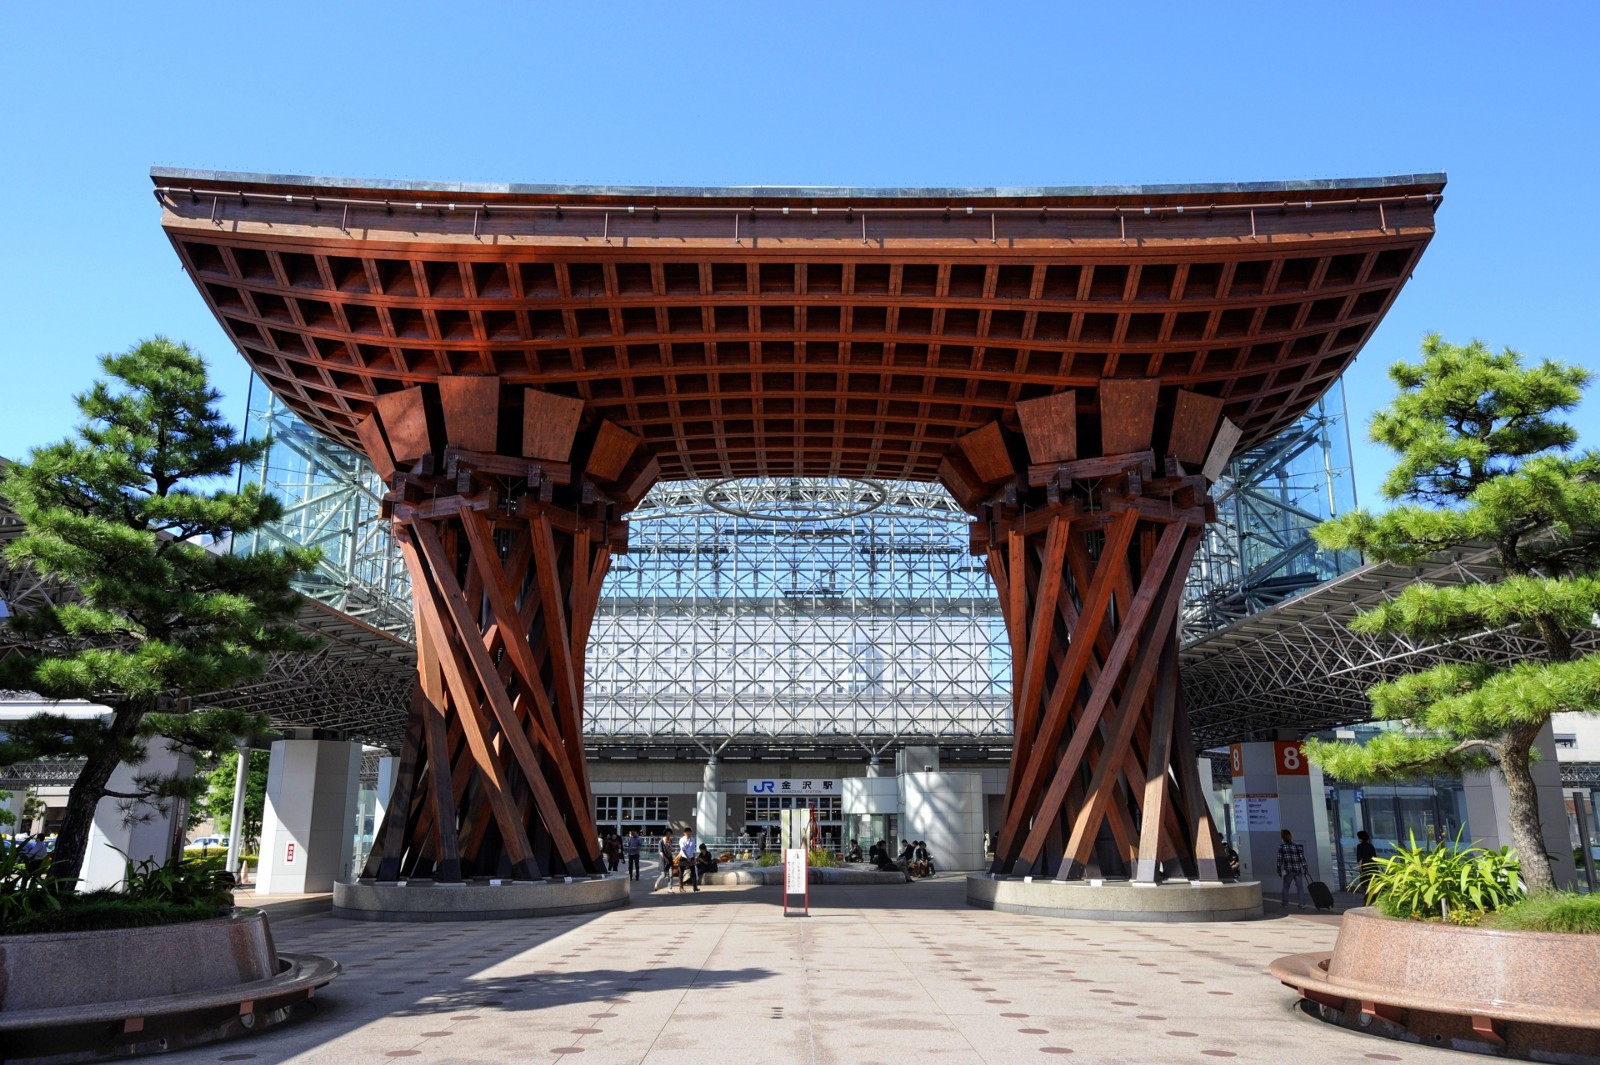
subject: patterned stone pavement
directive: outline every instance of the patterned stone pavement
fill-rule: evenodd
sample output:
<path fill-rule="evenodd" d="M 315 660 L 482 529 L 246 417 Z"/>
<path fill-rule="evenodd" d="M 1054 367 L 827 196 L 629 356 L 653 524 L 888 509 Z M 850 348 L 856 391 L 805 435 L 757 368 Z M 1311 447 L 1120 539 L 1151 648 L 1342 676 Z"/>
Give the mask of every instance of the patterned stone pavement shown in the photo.
<path fill-rule="evenodd" d="M 1186 925 L 1110 924 L 999 914 L 968 908 L 960 876 L 889 887 L 813 888 L 811 917 L 783 918 L 777 888 L 732 887 L 679 896 L 651 892 L 648 870 L 627 908 L 600 914 L 523 921 L 420 925 L 349 922 L 327 916 L 321 900 L 274 907 L 273 932 L 281 949 L 327 954 L 345 963 L 345 973 L 318 995 L 316 1015 L 254 1037 L 163 1056 L 165 1063 L 217 1062 L 378 1063 L 415 1059 L 419 1065 L 492 1062 L 677 1063 L 1009 1063 L 1069 1057 L 1082 1062 L 1201 1062 L 1222 1059 L 1274 1065 L 1300 1060 L 1341 1065 L 1378 1061 L 1437 1062 L 1462 1060 L 1448 1051 L 1346 1033 L 1299 1016 L 1291 993 L 1265 973 L 1266 963 L 1282 954 L 1331 948 L 1338 918 L 1295 912 L 1252 923 Z"/>

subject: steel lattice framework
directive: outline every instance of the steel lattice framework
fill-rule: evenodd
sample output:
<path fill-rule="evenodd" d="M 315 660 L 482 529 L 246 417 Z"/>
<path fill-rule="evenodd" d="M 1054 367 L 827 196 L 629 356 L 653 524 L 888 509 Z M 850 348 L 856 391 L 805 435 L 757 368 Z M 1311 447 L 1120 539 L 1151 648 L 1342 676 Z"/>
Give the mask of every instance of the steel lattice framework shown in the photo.
<path fill-rule="evenodd" d="M 1235 456 L 1213 488 L 1218 520 L 1209 524 L 1185 591 L 1182 634 L 1186 642 L 1248 617 L 1362 564 L 1358 552 L 1320 549 L 1310 535 L 1315 525 L 1355 506 L 1353 476 L 1342 385 L 1330 390 L 1287 430 Z"/>
<path fill-rule="evenodd" d="M 1414 567 L 1371 563 L 1185 646 L 1180 654 L 1198 743 L 1206 747 L 1250 739 L 1271 738 L 1279 728 L 1299 734 L 1371 719 L 1367 689 L 1401 674 L 1445 662 L 1491 661 L 1503 665 L 1544 653 L 1539 637 L 1516 629 L 1487 630 L 1448 643 L 1362 635 L 1349 630 L 1349 620 L 1415 580 L 1441 585 L 1489 582 L 1501 576 L 1491 548 L 1483 547 Z M 1600 649 L 1600 629 L 1582 631 L 1573 643 L 1580 652 Z"/>
<path fill-rule="evenodd" d="M 1011 735 L 1009 653 L 991 579 L 968 549 L 968 516 L 936 485 L 793 479 L 677 483 L 657 487 L 630 519 L 630 552 L 613 564 L 593 632 L 587 672 L 586 735 L 593 746 L 686 743 L 708 751 L 819 746 L 879 753 L 895 742 L 911 739 L 1004 747 Z"/>
<path fill-rule="evenodd" d="M 395 548 L 388 523 L 379 513 L 385 486 L 368 462 L 354 452 L 316 433 L 252 376 L 247 419 L 253 434 L 270 436 L 273 444 L 262 462 L 241 475 L 259 484 L 284 503 L 284 519 L 258 532 L 240 537 L 235 547 L 247 553 L 265 547 L 316 547 L 322 554 L 316 570 L 295 582 L 298 592 L 411 643 L 414 637 L 409 580 Z"/>

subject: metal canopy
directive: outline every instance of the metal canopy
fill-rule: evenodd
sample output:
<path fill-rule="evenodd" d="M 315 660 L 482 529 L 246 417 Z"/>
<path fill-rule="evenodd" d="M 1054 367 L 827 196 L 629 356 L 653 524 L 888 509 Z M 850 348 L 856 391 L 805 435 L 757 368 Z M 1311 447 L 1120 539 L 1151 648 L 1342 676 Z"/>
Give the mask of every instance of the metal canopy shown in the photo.
<path fill-rule="evenodd" d="M 1513 629 L 1487 630 L 1448 643 L 1361 635 L 1348 629 L 1350 619 L 1417 580 L 1442 585 L 1481 583 L 1501 577 L 1490 546 L 1467 549 L 1412 567 L 1371 563 L 1188 644 L 1180 651 L 1185 690 L 1198 743 L 1206 747 L 1247 740 L 1274 738 L 1278 729 L 1296 735 L 1372 719 L 1367 689 L 1402 674 L 1445 662 L 1490 661 L 1505 665 L 1544 652 L 1538 636 Z M 1582 631 L 1574 645 L 1585 652 L 1600 649 L 1600 629 Z"/>

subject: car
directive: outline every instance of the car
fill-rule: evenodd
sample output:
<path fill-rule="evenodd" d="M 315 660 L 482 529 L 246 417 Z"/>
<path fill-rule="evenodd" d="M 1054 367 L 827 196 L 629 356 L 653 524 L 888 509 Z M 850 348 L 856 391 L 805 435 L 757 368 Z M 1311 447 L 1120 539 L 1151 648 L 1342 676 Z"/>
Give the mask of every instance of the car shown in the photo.
<path fill-rule="evenodd" d="M 193 839 L 186 845 L 185 850 L 197 850 L 226 849 L 229 845 L 228 837 L 207 836 Z"/>

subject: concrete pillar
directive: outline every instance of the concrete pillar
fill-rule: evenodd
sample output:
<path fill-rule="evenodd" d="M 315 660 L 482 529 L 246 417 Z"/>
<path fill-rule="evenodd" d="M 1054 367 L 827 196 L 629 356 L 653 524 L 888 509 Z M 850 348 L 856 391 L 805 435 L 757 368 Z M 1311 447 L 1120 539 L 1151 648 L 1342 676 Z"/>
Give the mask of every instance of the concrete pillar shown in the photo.
<path fill-rule="evenodd" d="M 361 745 L 333 740 L 280 740 L 272 744 L 256 889 L 259 895 L 331 892 L 335 880 L 350 876 L 357 811 Z"/>
<path fill-rule="evenodd" d="M 90 832 L 84 860 L 80 872 L 80 892 L 117 887 L 124 881 L 127 861 L 139 862 L 149 860 L 162 864 L 172 856 L 175 842 L 184 838 L 182 830 L 186 814 L 185 803 L 171 800 L 165 813 L 143 804 L 132 812 L 142 819 L 129 824 L 120 799 L 107 797 L 100 800 Z M 138 786 L 134 777 L 158 774 L 187 776 L 193 773 L 193 759 L 160 739 L 150 741 L 146 761 L 138 767 L 120 764 L 109 779 L 107 787 L 109 791 L 134 792 Z"/>
<path fill-rule="evenodd" d="M 382 824 L 393 794 L 399 762 L 399 758 L 395 756 L 385 756 L 377 759 L 377 775 L 375 787 L 374 832 Z"/>
<path fill-rule="evenodd" d="M 881 776 L 881 763 L 879 757 L 875 755 L 868 762 L 865 773 L 866 777 L 871 778 L 877 778 Z"/>
<path fill-rule="evenodd" d="M 1334 885 L 1323 772 L 1309 763 L 1297 741 L 1232 744 L 1234 841 L 1240 855 L 1242 879 L 1263 881 L 1270 888 L 1277 886 L 1276 861 L 1281 829 L 1288 828 L 1305 850 L 1309 878 Z"/>
<path fill-rule="evenodd" d="M 698 839 L 727 836 L 727 796 L 721 791 L 721 771 L 716 757 L 711 755 L 704 768 L 702 790 L 696 795 L 695 820 L 695 831 Z"/>
<path fill-rule="evenodd" d="M 1538 794 L 1539 817 L 1555 883 L 1558 888 L 1577 886 L 1577 872 L 1572 857 L 1572 846 L 1551 723 L 1546 722 L 1534 744 L 1538 758 L 1531 767 Z M 1512 845 L 1508 816 L 1509 802 L 1504 780 L 1497 769 L 1465 774 L 1462 780 L 1467 812 L 1466 836 L 1469 840 L 1489 849 Z"/>
<path fill-rule="evenodd" d="M 984 810 L 982 773 L 974 771 L 936 771 L 911 771 L 900 777 L 903 806 L 901 833 L 903 839 L 925 841 L 939 871 L 976 870 L 984 865 L 983 838 L 983 818 Z"/>

